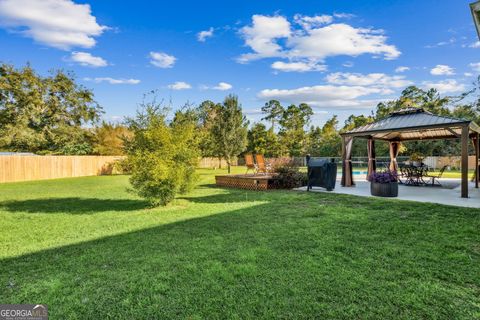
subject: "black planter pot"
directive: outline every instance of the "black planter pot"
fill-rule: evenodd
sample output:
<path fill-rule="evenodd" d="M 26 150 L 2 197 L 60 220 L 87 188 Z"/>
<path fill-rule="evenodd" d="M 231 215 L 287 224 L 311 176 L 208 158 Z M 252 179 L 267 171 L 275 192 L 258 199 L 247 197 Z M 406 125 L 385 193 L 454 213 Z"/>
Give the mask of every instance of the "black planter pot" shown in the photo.
<path fill-rule="evenodd" d="M 397 197 L 398 195 L 398 182 L 383 183 L 371 182 L 371 195 L 375 196 L 384 197 Z"/>

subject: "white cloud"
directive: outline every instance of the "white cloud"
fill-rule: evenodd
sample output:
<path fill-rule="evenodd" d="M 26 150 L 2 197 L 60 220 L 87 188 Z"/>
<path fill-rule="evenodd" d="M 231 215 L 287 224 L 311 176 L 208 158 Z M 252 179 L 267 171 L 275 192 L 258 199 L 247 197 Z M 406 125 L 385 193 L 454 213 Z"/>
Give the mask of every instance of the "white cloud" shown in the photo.
<path fill-rule="evenodd" d="M 95 37 L 100 36 L 108 27 L 98 24 L 94 15 L 92 15 L 90 6 L 87 4 L 77 4 L 70 0 L 0 0 L 0 25 L 34 40 L 45 45 L 65 50 L 75 47 L 92 48 L 96 43 Z"/>
<path fill-rule="evenodd" d="M 114 115 L 107 117 L 112 121 L 116 122 L 120 122 L 123 118 L 124 120 L 124 116 Z"/>
<path fill-rule="evenodd" d="M 441 64 L 437 65 L 429 71 L 433 75 L 454 75 L 455 73 L 453 68 L 447 65 L 439 65 Z"/>
<path fill-rule="evenodd" d="M 244 54 L 239 58 L 239 62 L 247 62 L 254 59 L 284 56 L 282 53 L 282 48 L 276 41 L 276 39 L 285 38 L 289 37 L 291 32 L 290 27 L 290 22 L 285 18 L 281 16 L 272 16 L 274 17 L 259 15 L 254 15 L 252 18 L 252 26 L 243 27 L 240 31 L 245 40 L 245 44 L 251 48 L 255 53 Z"/>
<path fill-rule="evenodd" d="M 473 70 L 477 72 L 480 72 L 480 62 L 476 62 L 478 63 L 470 63 L 469 65 L 472 69 Z"/>
<path fill-rule="evenodd" d="M 469 77 L 473 76 L 473 73 L 467 72 L 466 73 L 465 71 L 464 76 Z"/>
<path fill-rule="evenodd" d="M 212 27 L 211 26 L 208 30 L 202 31 L 197 34 L 197 40 L 201 42 L 205 42 L 207 38 L 209 38 L 213 36 L 214 32 L 214 28 Z"/>
<path fill-rule="evenodd" d="M 385 99 L 379 97 L 394 94 L 399 90 L 413 84 L 413 82 L 407 79 L 402 75 L 389 75 L 382 73 L 371 73 L 369 74 L 337 72 L 328 74 L 325 78 L 326 83 L 313 86 L 308 86 L 291 89 L 266 89 L 261 91 L 256 95 L 263 100 L 276 99 L 286 103 L 307 103 L 314 107 L 325 108 L 345 108 L 349 109 L 356 108 L 372 108 Z"/>
<path fill-rule="evenodd" d="M 225 82 L 219 82 L 216 86 L 212 86 L 202 85 L 200 87 L 201 90 L 217 90 L 224 91 L 232 89 L 234 87 L 230 84 Z"/>
<path fill-rule="evenodd" d="M 395 71 L 397 73 L 402 73 L 406 71 L 410 70 L 410 68 L 406 66 L 400 66 L 396 68 Z"/>
<path fill-rule="evenodd" d="M 279 71 L 288 72 L 296 72 L 319 71 L 325 71 L 327 70 L 327 66 L 323 64 L 314 63 L 306 62 L 290 62 L 276 61 L 270 66 L 274 69 Z"/>
<path fill-rule="evenodd" d="M 435 44 L 430 45 L 426 45 L 425 48 L 434 48 L 449 45 L 454 45 L 456 42 L 457 40 L 454 36 L 447 41 L 442 41 Z"/>
<path fill-rule="evenodd" d="M 355 56 L 367 53 L 378 55 L 382 55 L 388 60 L 397 58 L 401 53 L 394 46 L 385 44 L 386 38 L 380 30 L 356 28 L 346 24 L 332 24 L 321 28 L 310 30 L 306 35 L 294 37 L 288 40 L 292 48 L 292 54 L 305 56 L 311 58 L 323 59 L 330 56 L 344 55 Z"/>
<path fill-rule="evenodd" d="M 178 81 L 174 83 L 167 86 L 169 89 L 176 90 L 182 90 L 191 89 L 191 85 L 185 82 L 181 81 Z"/>
<path fill-rule="evenodd" d="M 123 78 L 117 79 L 109 77 L 98 77 L 96 78 L 84 78 L 85 81 L 92 81 L 96 83 L 99 83 L 106 82 L 110 84 L 126 84 L 135 85 L 140 83 L 141 81 L 137 79 L 121 79 Z"/>
<path fill-rule="evenodd" d="M 323 25 L 332 23 L 333 21 L 333 16 L 327 15 L 308 16 L 304 16 L 299 14 L 294 15 L 294 22 L 302 26 L 302 28 L 306 29 L 307 30 L 318 27 Z"/>
<path fill-rule="evenodd" d="M 480 41 L 475 41 L 477 42 L 472 43 L 469 45 L 467 46 L 470 48 L 480 48 Z"/>
<path fill-rule="evenodd" d="M 317 16 L 311 17 L 298 15 L 294 16 L 294 22 L 301 27 L 292 27 L 290 22 L 283 16 L 273 16 L 253 15 L 252 20 L 252 25 L 244 27 L 239 32 L 252 52 L 241 55 L 237 60 L 242 63 L 264 58 L 283 58 L 288 59 L 290 63 L 308 63 L 315 65 L 329 57 L 341 55 L 354 56 L 365 54 L 371 54 L 377 57 L 382 56 L 387 60 L 395 59 L 400 55 L 400 51 L 393 45 L 386 44 L 387 39 L 382 30 L 367 28 L 356 28 L 344 23 L 338 23 L 328 24 L 334 19 L 330 16 Z M 299 71 L 306 71 L 301 67 Z"/>
<path fill-rule="evenodd" d="M 354 14 L 346 13 L 335 13 L 332 15 L 336 18 L 343 19 L 350 19 L 352 18 L 356 16 Z"/>
<path fill-rule="evenodd" d="M 436 82 L 432 82 L 426 81 L 421 84 L 423 84 L 423 88 L 429 90 L 427 89 L 433 88 L 437 89 L 440 93 L 451 93 L 460 92 L 465 90 L 465 85 L 457 82 L 456 80 L 452 79 L 447 79 L 442 81 Z"/>
<path fill-rule="evenodd" d="M 219 83 L 218 84 L 218 85 L 213 87 L 212 89 L 217 90 L 224 91 L 232 89 L 233 86 L 230 84 L 225 82 L 221 82 Z"/>
<path fill-rule="evenodd" d="M 150 63 L 155 66 L 161 68 L 172 68 L 175 63 L 177 59 L 177 58 L 173 56 L 166 53 L 160 52 L 153 52 L 153 51 L 149 53 L 150 59 L 151 57 Z"/>
<path fill-rule="evenodd" d="M 354 66 L 354 62 L 350 61 L 347 61 L 341 65 L 345 66 L 344 67 L 350 68 Z"/>
<path fill-rule="evenodd" d="M 98 67 L 104 67 L 108 65 L 108 62 L 104 59 L 100 57 L 94 56 L 89 53 L 85 52 L 72 52 L 70 58 L 70 60 L 79 64 L 83 66 Z"/>
<path fill-rule="evenodd" d="M 266 89 L 259 92 L 258 97 L 265 100 L 276 99 L 289 103 L 307 103 L 312 106 L 326 108 L 370 108 L 375 106 L 381 100 L 375 99 L 358 99 L 374 94 L 389 94 L 393 92 L 387 89 L 361 86 L 346 86 L 324 85 L 318 85 L 314 86 L 310 86 L 293 89 Z"/>
<path fill-rule="evenodd" d="M 381 73 L 359 74 L 361 73 L 344 73 L 338 72 L 327 75 L 326 81 L 331 84 L 341 85 L 356 86 L 365 86 L 383 88 L 403 88 L 414 83 L 412 81 L 406 80 L 404 76 L 389 76 L 385 74 Z"/>

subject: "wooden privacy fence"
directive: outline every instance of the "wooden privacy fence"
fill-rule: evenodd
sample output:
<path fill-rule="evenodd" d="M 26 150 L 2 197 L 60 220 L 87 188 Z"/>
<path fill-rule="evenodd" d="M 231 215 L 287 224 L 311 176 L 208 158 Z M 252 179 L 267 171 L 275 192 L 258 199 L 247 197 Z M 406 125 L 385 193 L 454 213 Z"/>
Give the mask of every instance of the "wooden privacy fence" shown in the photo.
<path fill-rule="evenodd" d="M 198 165 L 199 168 L 227 168 L 227 163 L 224 159 L 220 160 L 217 158 L 211 158 L 205 157 L 207 158 L 201 158 Z M 238 159 L 237 161 L 236 159 L 232 161 L 232 165 L 234 166 L 238 165 Z"/>
<path fill-rule="evenodd" d="M 113 168 L 113 163 L 117 160 L 125 158 L 124 156 L 36 156 L 7 155 L 5 156 L 0 156 L 0 183 L 22 181 L 52 179 L 60 178 L 103 175 L 112 174 Z M 226 161 L 215 158 L 201 158 L 198 167 L 203 168 L 227 168 Z M 236 159 L 231 165 L 237 165 Z"/>
<path fill-rule="evenodd" d="M 436 169 L 440 169 L 444 166 L 449 166 L 453 169 L 457 169 L 461 168 L 461 157 L 459 156 L 433 156 L 429 157 L 426 157 L 423 161 L 425 164 L 432 168 Z M 474 157 L 473 155 L 468 157 L 468 169 L 472 169 L 471 170 L 475 169 L 475 155 Z"/>
<path fill-rule="evenodd" d="M 71 177 L 92 176 L 112 173 L 112 165 L 115 160 L 122 159 L 122 156 L 0 156 L 0 183 L 21 181 L 51 179 Z"/>

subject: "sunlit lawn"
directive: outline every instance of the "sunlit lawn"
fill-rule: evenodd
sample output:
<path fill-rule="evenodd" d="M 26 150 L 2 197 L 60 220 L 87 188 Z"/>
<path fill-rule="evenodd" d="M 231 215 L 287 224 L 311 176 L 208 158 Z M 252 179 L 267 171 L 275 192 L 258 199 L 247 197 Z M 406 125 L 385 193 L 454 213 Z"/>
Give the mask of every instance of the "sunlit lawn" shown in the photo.
<path fill-rule="evenodd" d="M 124 176 L 107 176 L 7 184 L 0 185 L 0 303 L 47 303 L 52 319 L 250 319 L 254 318 L 329 319 L 469 319 L 480 318 L 480 210 L 389 200 L 381 200 L 333 194 L 284 191 L 260 192 L 215 188 L 213 174 L 225 171 L 200 170 L 201 178 L 198 188 L 164 208 L 149 209 L 144 201 L 126 192 L 128 178 Z"/>

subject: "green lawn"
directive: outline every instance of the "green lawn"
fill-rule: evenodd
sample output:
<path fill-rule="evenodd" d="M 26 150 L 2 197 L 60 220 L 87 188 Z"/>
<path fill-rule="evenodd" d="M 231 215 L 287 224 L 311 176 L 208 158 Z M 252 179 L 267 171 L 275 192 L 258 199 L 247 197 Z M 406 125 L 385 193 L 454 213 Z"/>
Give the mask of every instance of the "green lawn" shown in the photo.
<path fill-rule="evenodd" d="M 213 184 L 213 174 L 223 171 L 201 170 L 201 183 L 192 193 L 178 198 L 173 204 L 165 208 L 149 209 L 145 202 L 126 192 L 128 178 L 124 176 L 108 176 L 6 184 L 0 185 L 0 303 L 47 303 L 52 319 L 250 319 L 254 318 L 327 319 L 480 319 L 480 210 L 389 200 L 380 200 L 333 194 L 284 191 L 258 192 L 216 188 Z"/>

